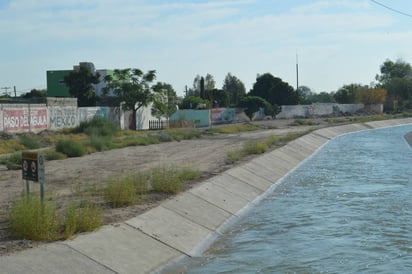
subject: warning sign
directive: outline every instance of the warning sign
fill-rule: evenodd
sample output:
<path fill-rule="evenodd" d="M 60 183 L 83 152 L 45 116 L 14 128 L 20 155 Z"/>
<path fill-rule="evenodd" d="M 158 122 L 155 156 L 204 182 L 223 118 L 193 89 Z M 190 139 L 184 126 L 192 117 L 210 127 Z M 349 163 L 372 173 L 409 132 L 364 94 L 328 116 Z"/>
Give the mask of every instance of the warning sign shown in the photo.
<path fill-rule="evenodd" d="M 22 175 L 23 179 L 38 182 L 39 178 L 39 174 L 38 163 L 39 153 L 35 152 L 22 152 Z"/>

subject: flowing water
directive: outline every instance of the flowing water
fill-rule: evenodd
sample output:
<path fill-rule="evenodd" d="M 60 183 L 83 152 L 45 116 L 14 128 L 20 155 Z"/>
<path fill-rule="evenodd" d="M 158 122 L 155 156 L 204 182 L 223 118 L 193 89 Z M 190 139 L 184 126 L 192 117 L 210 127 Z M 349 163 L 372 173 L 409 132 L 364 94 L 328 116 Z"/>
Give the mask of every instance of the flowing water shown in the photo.
<path fill-rule="evenodd" d="M 216 242 L 202 258 L 195 258 L 189 263 L 187 273 L 412 273 L 412 149 L 404 139 L 404 135 L 412 130 L 412 125 L 377 130 L 365 131 L 339 137 L 329 142 L 315 155 L 292 172 L 274 188 L 273 192 Z"/>

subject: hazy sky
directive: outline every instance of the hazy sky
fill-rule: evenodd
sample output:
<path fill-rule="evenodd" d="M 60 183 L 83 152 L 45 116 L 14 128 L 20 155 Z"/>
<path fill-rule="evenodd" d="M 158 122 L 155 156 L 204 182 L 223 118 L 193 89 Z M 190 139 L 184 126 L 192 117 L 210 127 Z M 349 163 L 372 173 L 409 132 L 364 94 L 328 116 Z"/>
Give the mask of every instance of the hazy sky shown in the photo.
<path fill-rule="evenodd" d="M 0 87 L 16 87 L 19 94 L 34 88 L 46 88 L 46 70 L 70 69 L 81 61 L 92 61 L 97 69 L 107 69 L 135 67 L 145 71 L 153 69 L 157 70 L 157 80 L 171 84 L 180 96 L 186 86 L 192 87 L 194 76 L 210 74 L 214 76 L 217 88 L 221 88 L 225 77 L 229 72 L 242 80 L 249 91 L 256 79 L 256 75 L 268 72 L 296 87 L 296 54 L 299 61 L 299 84 L 307 86 L 316 92 L 338 90 L 342 85 L 352 83 L 369 84 L 373 82 L 381 64 L 387 59 L 412 62 L 412 17 L 394 12 L 368 0 L 198 0 L 146 0 L 0 0 Z M 377 2 L 408 14 L 412 14 L 412 0 L 381 0 Z"/>

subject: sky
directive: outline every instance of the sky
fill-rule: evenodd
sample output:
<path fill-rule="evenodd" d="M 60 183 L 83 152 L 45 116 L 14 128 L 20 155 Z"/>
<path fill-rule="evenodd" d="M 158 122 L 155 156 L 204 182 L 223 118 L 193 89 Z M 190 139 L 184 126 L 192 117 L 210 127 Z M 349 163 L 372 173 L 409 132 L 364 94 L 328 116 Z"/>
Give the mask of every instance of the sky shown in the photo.
<path fill-rule="evenodd" d="M 383 62 L 388 59 L 412 62 L 412 0 L 315 0 L 311 1 L 295 0 L 133 0 L 0 0 L 0 88 L 16 86 L 17 95 L 47 87 L 46 70 L 66 70 L 83 61 L 93 62 L 97 69 L 111 69 L 138 68 L 144 71 L 157 70 L 157 81 L 171 84 L 179 95 L 184 95 L 185 86 L 191 88 L 196 75 L 211 74 L 216 82 L 216 88 L 221 88 L 227 74 L 231 73 L 244 83 L 247 91 L 251 90 L 258 74 L 270 73 L 296 88 L 296 62 L 299 66 L 299 85 L 307 86 L 314 92 L 335 91 L 346 84 L 356 83 L 364 85 L 372 84 Z M 385 8 L 383 4 L 404 14 Z"/>

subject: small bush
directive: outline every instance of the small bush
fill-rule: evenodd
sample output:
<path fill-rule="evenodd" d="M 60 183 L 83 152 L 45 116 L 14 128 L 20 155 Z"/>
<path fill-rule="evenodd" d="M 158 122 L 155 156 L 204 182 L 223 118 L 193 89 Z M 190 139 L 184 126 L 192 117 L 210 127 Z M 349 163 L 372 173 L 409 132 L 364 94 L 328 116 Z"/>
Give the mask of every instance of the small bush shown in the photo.
<path fill-rule="evenodd" d="M 269 147 L 268 146 L 266 143 L 250 142 L 245 142 L 242 149 L 242 154 L 247 155 L 257 154 L 261 154 L 267 151 Z"/>
<path fill-rule="evenodd" d="M 23 150 L 26 148 L 16 139 L 8 139 L 6 140 L 0 139 L 0 154 L 11 153 L 12 153 L 16 151 Z"/>
<path fill-rule="evenodd" d="M 40 142 L 37 140 L 28 136 L 22 135 L 24 136 L 20 136 L 19 140 L 20 144 L 21 144 L 27 149 L 37 149 L 41 147 L 42 146 Z"/>
<path fill-rule="evenodd" d="M 45 159 L 49 161 L 54 160 L 59 160 L 67 158 L 67 156 L 65 154 L 55 151 L 50 150 L 45 153 Z"/>
<path fill-rule="evenodd" d="M 98 151 L 103 151 L 111 149 L 113 146 L 111 139 L 109 136 L 103 136 L 93 135 L 91 136 L 90 137 L 90 146 L 92 147 Z"/>
<path fill-rule="evenodd" d="M 73 203 L 67 208 L 65 213 L 64 230 L 64 237 L 65 239 L 69 238 L 76 233 L 84 232 L 89 231 L 93 231 L 100 227 L 102 223 L 102 215 L 100 209 L 89 201 L 86 201 L 79 206 Z"/>
<path fill-rule="evenodd" d="M 173 168 L 167 167 L 162 167 L 152 168 L 151 178 L 151 182 L 153 190 L 159 192 L 176 194 L 180 192 L 182 184 L 182 182 L 179 177 L 177 171 Z"/>
<path fill-rule="evenodd" d="M 22 196 L 13 203 L 10 213 L 10 227 L 11 233 L 15 238 L 34 240 L 57 240 L 60 236 L 60 221 L 56 213 L 55 206 L 49 203 L 43 202 L 42 204 L 38 197 L 30 196 Z"/>
<path fill-rule="evenodd" d="M 242 151 L 240 150 L 230 150 L 232 151 L 228 151 L 225 161 L 226 164 L 232 164 L 237 162 L 241 160 L 242 156 Z"/>
<path fill-rule="evenodd" d="M 82 122 L 80 124 L 74 131 L 80 133 L 84 133 L 90 136 L 94 135 L 99 136 L 112 136 L 118 132 L 119 131 L 118 127 L 108 119 L 101 117 L 96 117 L 91 120 Z"/>
<path fill-rule="evenodd" d="M 279 141 L 279 137 L 275 135 L 274 135 L 267 137 L 264 141 L 264 142 L 268 147 L 272 147 L 273 146 L 278 145 Z"/>
<path fill-rule="evenodd" d="M 6 165 L 7 169 L 10 170 L 16 170 L 21 169 L 22 157 L 21 153 L 15 153 L 5 157 L 4 157 L 0 159 L 0 163 Z"/>
<path fill-rule="evenodd" d="M 116 207 L 120 207 L 127 206 L 135 204 L 137 199 L 136 194 L 135 186 L 132 179 L 128 177 L 121 180 L 113 180 L 108 182 L 105 189 L 105 199 L 111 206 Z"/>
<path fill-rule="evenodd" d="M 197 170 L 195 170 L 189 167 L 183 167 L 177 171 L 177 175 L 179 179 L 183 182 L 197 179 L 200 177 L 201 173 Z"/>
<path fill-rule="evenodd" d="M 64 154 L 68 156 L 69 157 L 80 157 L 84 155 L 85 154 L 85 150 L 82 144 L 72 140 L 61 140 L 56 143 L 56 151 Z"/>

